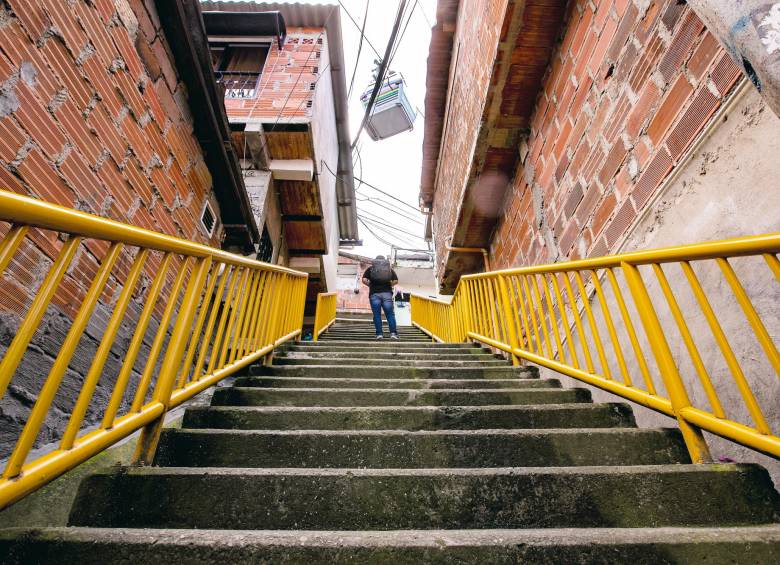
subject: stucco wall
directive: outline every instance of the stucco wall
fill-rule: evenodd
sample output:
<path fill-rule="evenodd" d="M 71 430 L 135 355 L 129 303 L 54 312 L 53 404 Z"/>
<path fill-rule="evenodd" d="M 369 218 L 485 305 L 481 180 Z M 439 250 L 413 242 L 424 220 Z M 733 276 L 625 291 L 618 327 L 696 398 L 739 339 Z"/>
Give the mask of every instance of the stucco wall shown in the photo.
<path fill-rule="evenodd" d="M 336 288 L 336 271 L 338 257 L 339 231 L 337 216 L 336 180 L 335 174 L 338 170 L 338 141 L 331 74 L 329 70 L 325 70 L 329 64 L 328 37 L 324 33 L 320 58 L 320 64 L 323 71 L 320 75 L 315 88 L 311 127 L 316 161 L 315 165 L 323 212 L 323 227 L 328 248 L 328 253 L 322 257 L 323 269 L 323 278 L 328 291 Z"/>
<path fill-rule="evenodd" d="M 621 252 L 780 231 L 780 193 L 772 184 L 780 148 L 780 121 L 766 106 L 754 89 L 748 88 L 732 109 L 711 127 L 711 134 L 673 181 L 667 184 L 623 244 Z M 716 265 L 712 261 L 695 264 L 696 270 L 771 429 L 780 431 L 780 384 Z M 731 418 L 749 425 L 753 424 L 723 358 L 712 339 L 710 329 L 678 268 L 667 268 L 666 272 L 727 415 Z M 733 261 L 734 267 L 775 342 L 780 334 L 780 293 L 771 273 L 761 259 L 738 259 Z M 661 306 L 664 300 L 651 275 L 645 278 L 655 302 L 675 357 L 682 360 L 680 370 L 694 405 L 709 410 L 710 406 L 667 309 Z M 769 469 L 776 484 L 780 484 L 780 462 L 709 434 L 708 441 L 714 458 L 759 462 Z M 647 409 L 633 405 L 640 426 L 675 426 L 671 419 Z M 593 388 L 596 401 L 614 401 L 617 397 Z M 629 371 L 638 381 L 639 369 L 629 353 Z M 625 333 L 618 331 L 624 349 L 629 350 Z M 568 386 L 582 386 L 572 379 L 562 377 Z M 609 355 L 609 363 L 617 374 L 615 356 Z M 646 341 L 642 340 L 646 357 L 651 357 Z M 600 308 L 593 301 L 594 312 Z M 544 371 L 550 376 L 557 376 L 551 371 Z"/>

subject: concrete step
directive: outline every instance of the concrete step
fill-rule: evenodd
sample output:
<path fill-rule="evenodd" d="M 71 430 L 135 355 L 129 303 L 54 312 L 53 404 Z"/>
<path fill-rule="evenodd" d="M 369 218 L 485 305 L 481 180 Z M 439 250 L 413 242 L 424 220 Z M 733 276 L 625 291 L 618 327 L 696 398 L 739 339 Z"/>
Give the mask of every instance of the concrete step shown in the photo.
<path fill-rule="evenodd" d="M 368 349 L 375 348 L 424 349 L 429 349 L 433 351 L 459 349 L 469 349 L 480 348 L 480 346 L 470 343 L 440 343 L 429 340 L 423 343 L 398 340 L 383 339 L 383 340 L 358 341 L 350 342 L 327 343 L 322 341 L 309 341 L 289 342 L 279 348 L 279 352 L 291 348 L 323 348 L 327 349 L 334 348 L 343 348 L 347 347 L 351 348 Z"/>
<path fill-rule="evenodd" d="M 503 378 L 533 378 L 538 376 L 538 370 L 534 367 L 513 367 L 509 365 L 462 367 L 402 367 L 391 364 L 374 367 L 362 365 L 352 365 L 344 364 L 339 366 L 331 365 L 318 365 L 314 366 L 294 365 L 277 365 L 268 367 L 260 365 L 249 366 L 245 374 L 259 376 L 276 376 L 329 378 L 334 377 L 342 378 L 413 379 L 465 379 L 486 378 L 490 379 Z"/>
<path fill-rule="evenodd" d="M 404 337 L 398 340 L 393 340 L 388 337 L 378 341 L 373 335 L 369 337 L 353 336 L 324 336 L 320 337 L 318 342 L 326 342 L 357 341 L 370 342 L 377 341 L 394 343 L 396 341 L 404 343 L 432 343 L 431 338 L 413 337 Z"/>
<path fill-rule="evenodd" d="M 617 429 L 422 431 L 286 431 L 167 429 L 163 432 L 155 463 L 160 466 L 179 467 L 213 467 L 426 468 L 527 467 L 614 465 L 653 465 L 691 462 L 678 430 Z"/>
<path fill-rule="evenodd" d="M 275 356 L 275 362 L 281 359 L 330 359 L 334 360 L 345 359 L 361 359 L 365 361 L 375 361 L 377 365 L 385 361 L 462 361 L 466 362 L 483 361 L 494 361 L 499 360 L 504 363 L 508 363 L 505 359 L 500 359 L 488 352 L 484 351 L 462 354 L 451 354 L 440 352 L 407 352 L 399 351 L 383 352 L 369 350 L 365 351 L 336 352 L 332 351 L 285 351 Z"/>
<path fill-rule="evenodd" d="M 389 359 L 375 358 L 370 352 L 360 357 L 331 358 L 331 357 L 320 358 L 274 357 L 273 365 L 318 365 L 322 366 L 333 365 L 363 365 L 371 369 L 384 362 L 397 367 L 475 367 L 508 366 L 508 361 L 491 357 L 483 359 L 478 358 L 462 360 L 439 360 L 435 357 L 417 360 L 411 359 Z"/>
<path fill-rule="evenodd" d="M 466 355 L 486 353 L 491 353 L 487 350 L 464 344 L 464 347 L 444 347 L 431 344 L 411 344 L 400 342 L 385 341 L 374 343 L 358 342 L 354 344 L 331 344 L 320 342 L 306 342 L 278 349 L 277 354 L 285 354 L 289 352 L 313 352 L 324 353 L 328 352 L 341 353 L 354 353 L 363 354 L 369 351 L 374 351 L 378 353 L 414 353 L 456 355 Z"/>
<path fill-rule="evenodd" d="M 0 550 L 9 565 L 76 563 L 83 565 L 101 565 L 112 562 L 135 563 L 139 565 L 165 563 L 209 564 L 218 563 L 295 563 L 344 565 L 357 563 L 463 565 L 515 565 L 519 563 L 630 563 L 634 565 L 661 565 L 681 563 L 699 565 L 776 563 L 780 561 L 780 525 L 746 527 L 675 528 L 574 528 L 526 529 L 348 531 L 188 530 L 174 529 L 47 528 L 0 530 Z"/>
<path fill-rule="evenodd" d="M 186 428 L 293 430 L 441 430 L 502 429 L 597 428 L 626 428 L 635 426 L 633 412 L 626 403 L 580 403 L 510 406 L 386 407 L 249 407 L 219 406 L 186 408 L 181 427 Z"/>
<path fill-rule="evenodd" d="M 212 406 L 445 406 L 449 405 L 466 406 L 495 405 L 555 404 L 573 402 L 590 402 L 591 395 L 588 389 L 489 389 L 475 390 L 453 389 L 424 390 L 416 389 L 343 389 L 323 388 L 319 389 L 305 388 L 300 389 L 288 388 L 267 389 L 246 387 L 219 388 L 213 393 Z"/>
<path fill-rule="evenodd" d="M 278 529 L 355 530 L 495 528 L 562 528 L 700 526 L 772 524 L 780 519 L 780 499 L 766 471 L 757 465 L 660 465 L 625 467 L 591 467 L 464 469 L 262 469 L 133 467 L 116 468 L 88 476 L 81 484 L 70 516 L 70 526 L 224 529 Z"/>
<path fill-rule="evenodd" d="M 366 388 L 399 389 L 492 389 L 506 388 L 513 389 L 538 388 L 561 388 L 561 382 L 556 379 L 546 379 L 542 380 L 537 378 L 523 379 L 368 379 L 334 378 L 276 377 L 238 377 L 233 384 L 239 387 L 285 388 L 340 388 L 357 389 Z"/>

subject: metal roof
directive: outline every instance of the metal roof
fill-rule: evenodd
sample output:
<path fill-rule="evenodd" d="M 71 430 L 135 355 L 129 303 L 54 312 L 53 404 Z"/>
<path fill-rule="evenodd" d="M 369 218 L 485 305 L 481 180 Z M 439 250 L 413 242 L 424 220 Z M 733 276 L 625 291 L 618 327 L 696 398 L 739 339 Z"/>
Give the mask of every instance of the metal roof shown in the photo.
<path fill-rule="evenodd" d="M 330 60 L 330 69 L 334 95 L 334 104 L 339 152 L 336 185 L 338 208 L 338 217 L 341 240 L 353 241 L 359 239 L 352 159 L 350 146 L 347 95 L 343 46 L 338 4 L 319 4 L 315 5 L 296 3 L 235 1 L 201 1 L 202 11 L 251 12 L 277 11 L 281 13 L 288 27 L 324 27 L 327 35 Z"/>

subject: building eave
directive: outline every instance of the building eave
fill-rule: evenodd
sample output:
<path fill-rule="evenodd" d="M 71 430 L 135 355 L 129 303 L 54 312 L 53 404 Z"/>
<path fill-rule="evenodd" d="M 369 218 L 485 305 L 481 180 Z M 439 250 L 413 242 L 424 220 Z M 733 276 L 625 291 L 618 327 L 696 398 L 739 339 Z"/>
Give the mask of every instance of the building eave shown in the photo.
<path fill-rule="evenodd" d="M 260 235 L 254 219 L 238 160 L 230 140 L 230 130 L 222 96 L 214 78 L 202 14 L 198 3 L 184 0 L 157 0 L 156 5 L 162 26 L 172 50 L 177 70 L 187 88 L 191 113 L 198 118 L 193 123 L 195 134 L 204 153 L 204 158 L 213 179 L 213 190 L 220 208 L 221 219 L 226 233 L 225 246 L 236 246 L 247 252 L 254 251 L 254 244 L 260 241 Z"/>

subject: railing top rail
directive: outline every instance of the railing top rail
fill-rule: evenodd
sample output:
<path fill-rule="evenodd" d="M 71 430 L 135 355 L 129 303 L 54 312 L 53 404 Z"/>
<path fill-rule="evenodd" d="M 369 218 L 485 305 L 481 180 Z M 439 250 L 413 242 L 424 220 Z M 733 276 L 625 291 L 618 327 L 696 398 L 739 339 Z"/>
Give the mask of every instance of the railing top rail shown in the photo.
<path fill-rule="evenodd" d="M 452 303 L 435 298 L 414 293 L 411 293 L 410 296 L 425 300 L 432 302 L 434 302 L 446 305 L 450 305 Z"/>
<path fill-rule="evenodd" d="M 664 263 L 680 261 L 689 261 L 741 256 L 765 253 L 777 253 L 780 249 L 780 232 L 757 236 L 752 236 L 695 244 L 662 248 L 601 257 L 534 266 L 514 268 L 483 273 L 477 273 L 463 276 L 461 280 L 471 280 L 499 275 L 518 275 L 587 270 L 617 267 L 624 263 L 636 266 L 655 263 Z"/>
<path fill-rule="evenodd" d="M 286 273 L 294 276 L 307 277 L 306 273 L 279 266 L 266 263 L 175 237 L 155 232 L 109 219 L 38 200 L 0 189 L 0 220 L 92 238 L 133 245 L 158 251 L 179 253 L 194 257 L 210 257 L 230 265 L 263 269 Z"/>

